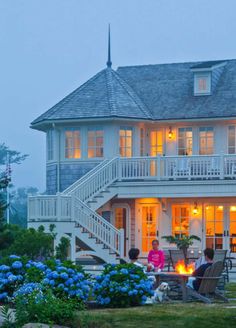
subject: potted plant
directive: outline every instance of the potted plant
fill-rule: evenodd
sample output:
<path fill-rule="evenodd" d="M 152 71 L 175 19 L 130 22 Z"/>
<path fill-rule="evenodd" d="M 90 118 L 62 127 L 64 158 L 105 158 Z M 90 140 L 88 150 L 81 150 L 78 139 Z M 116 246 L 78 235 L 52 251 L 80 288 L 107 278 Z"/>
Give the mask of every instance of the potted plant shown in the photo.
<path fill-rule="evenodd" d="M 176 245 L 178 249 L 183 250 L 185 261 L 187 261 L 187 251 L 190 246 L 193 245 L 194 241 L 194 240 L 201 241 L 201 240 L 202 239 L 195 235 L 192 235 L 188 236 L 184 235 L 174 236 L 170 235 L 161 237 L 171 244 L 175 244 Z"/>

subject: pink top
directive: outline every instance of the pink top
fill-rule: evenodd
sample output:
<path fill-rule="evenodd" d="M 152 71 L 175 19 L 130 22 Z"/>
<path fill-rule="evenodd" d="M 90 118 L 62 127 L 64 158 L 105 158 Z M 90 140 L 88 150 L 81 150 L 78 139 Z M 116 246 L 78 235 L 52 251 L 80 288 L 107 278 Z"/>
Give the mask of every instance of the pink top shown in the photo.
<path fill-rule="evenodd" d="M 150 250 L 148 256 L 148 262 L 153 264 L 154 266 L 155 267 L 159 267 L 157 268 L 163 269 L 164 265 L 164 252 L 161 250 Z"/>

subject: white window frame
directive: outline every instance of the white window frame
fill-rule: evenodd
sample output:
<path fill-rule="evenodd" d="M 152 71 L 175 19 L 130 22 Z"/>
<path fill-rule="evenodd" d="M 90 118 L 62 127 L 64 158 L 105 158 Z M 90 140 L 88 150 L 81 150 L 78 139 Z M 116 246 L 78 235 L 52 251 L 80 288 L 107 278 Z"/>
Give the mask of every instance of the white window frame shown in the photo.
<path fill-rule="evenodd" d="M 98 126 L 94 127 L 89 127 L 87 131 L 87 155 L 88 159 L 99 158 L 103 158 L 104 156 L 104 130 L 102 127 Z M 89 146 L 89 134 L 90 132 L 94 132 L 93 142 L 93 146 Z M 102 146 L 101 146 L 97 144 L 97 140 L 98 138 L 102 138 L 102 142 Z M 89 150 L 93 150 L 94 152 L 94 156 L 89 157 Z M 97 151 L 100 150 L 101 152 L 101 156 L 97 156 Z M 99 134 L 98 136 L 98 131 L 101 132 L 102 132 L 102 137 Z"/>
<path fill-rule="evenodd" d="M 132 127 L 128 126 L 121 126 L 119 130 L 119 153 L 121 157 L 131 157 L 133 156 L 133 132 L 134 132 Z M 121 154 L 121 145 L 120 140 L 121 136 L 120 134 L 121 130 L 124 130 L 125 132 L 125 137 L 124 135 L 125 143 L 124 147 L 122 147 L 124 150 L 124 152 L 125 156 L 122 156 Z M 127 139 L 130 138 L 128 135 L 127 137 L 127 131 L 131 131 L 131 143 L 131 147 L 128 147 L 127 144 Z M 131 156 L 126 156 L 127 154 L 128 149 L 132 150 L 131 151 Z"/>
<path fill-rule="evenodd" d="M 199 127 L 199 155 L 213 155 L 214 153 L 214 147 L 215 145 L 214 146 L 215 141 L 214 143 L 215 139 L 214 141 L 215 136 L 214 127 L 210 126 L 201 126 L 203 127 Z M 203 137 L 201 137 L 201 132 L 205 132 L 203 130 L 204 128 L 206 133 L 208 128 L 209 129 L 211 130 L 213 134 L 212 139 L 213 140 L 212 153 L 202 154 L 201 153 L 201 140 Z M 210 138 L 206 136 L 204 136 L 204 140 L 205 138 L 206 140 L 206 145 L 208 144 L 207 140 Z M 206 149 L 209 147 L 204 148 Z"/>
<path fill-rule="evenodd" d="M 227 131 L 227 148 L 228 154 L 236 154 L 236 126 L 234 125 L 229 125 Z M 233 128 L 234 132 L 234 145 L 232 146 L 229 145 L 229 138 L 230 128 Z M 230 152 L 230 149 L 233 149 L 233 152 Z"/>
<path fill-rule="evenodd" d="M 178 129 L 178 133 L 177 148 L 177 152 L 178 156 L 185 155 L 190 155 L 190 157 L 193 153 L 193 128 L 191 127 L 179 127 Z M 180 134 L 180 130 L 183 130 L 184 136 L 183 141 L 184 139 L 184 148 L 180 148 L 179 146 Z M 187 153 L 187 140 L 190 139 L 191 139 L 192 143 L 191 148 L 191 153 Z M 191 138 L 187 138 L 186 136 L 186 132 L 190 132 L 190 131 L 192 132 L 192 136 Z M 185 154 L 179 154 L 180 149 L 181 150 L 185 150 Z"/>
<path fill-rule="evenodd" d="M 66 128 L 64 131 L 64 158 L 67 160 L 80 160 L 82 157 L 82 143 L 81 132 L 80 128 Z M 65 155 L 67 155 L 67 151 L 71 151 L 74 152 L 75 150 L 79 150 L 80 152 L 80 157 L 69 157 Z M 67 139 L 66 132 L 72 132 L 72 147 L 67 147 Z M 75 147 L 75 141 L 74 134 L 75 132 L 79 132 L 79 147 Z"/>
<path fill-rule="evenodd" d="M 210 95 L 211 93 L 211 73 L 199 73 L 195 73 L 194 76 L 194 95 Z M 206 84 L 206 90 L 200 90 L 199 88 L 199 84 L 200 80 L 205 80 Z"/>

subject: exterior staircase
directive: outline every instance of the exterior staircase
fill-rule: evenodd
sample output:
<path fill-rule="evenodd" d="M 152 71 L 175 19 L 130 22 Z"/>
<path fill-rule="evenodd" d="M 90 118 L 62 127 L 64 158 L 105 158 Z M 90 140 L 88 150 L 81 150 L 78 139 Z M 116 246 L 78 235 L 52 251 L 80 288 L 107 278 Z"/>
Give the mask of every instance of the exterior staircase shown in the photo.
<path fill-rule="evenodd" d="M 43 216 L 51 221 L 60 221 L 67 221 L 74 222 L 73 231 L 73 236 L 78 239 L 80 243 L 86 245 L 89 250 L 74 252 L 71 259 L 76 259 L 77 256 L 85 254 L 99 258 L 106 262 L 115 263 L 124 257 L 124 234 L 123 229 L 117 229 L 110 223 L 97 213 L 96 210 L 112 198 L 117 195 L 116 188 L 112 185 L 118 178 L 119 172 L 118 157 L 111 160 L 105 160 L 61 193 L 54 196 L 49 196 L 33 197 L 29 197 L 29 210 L 28 217 L 34 221 L 34 214 L 36 215 L 35 220 L 37 220 L 37 213 L 41 217 Z"/>

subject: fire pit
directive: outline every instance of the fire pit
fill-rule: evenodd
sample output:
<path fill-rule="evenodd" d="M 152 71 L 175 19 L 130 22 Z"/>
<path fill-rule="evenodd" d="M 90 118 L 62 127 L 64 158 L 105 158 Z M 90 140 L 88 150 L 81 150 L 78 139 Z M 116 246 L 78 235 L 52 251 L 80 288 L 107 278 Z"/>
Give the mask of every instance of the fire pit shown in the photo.
<path fill-rule="evenodd" d="M 175 267 L 175 271 L 180 274 L 192 274 L 194 272 L 195 268 L 194 263 L 193 263 L 186 265 L 184 260 L 180 260 L 176 263 Z"/>

